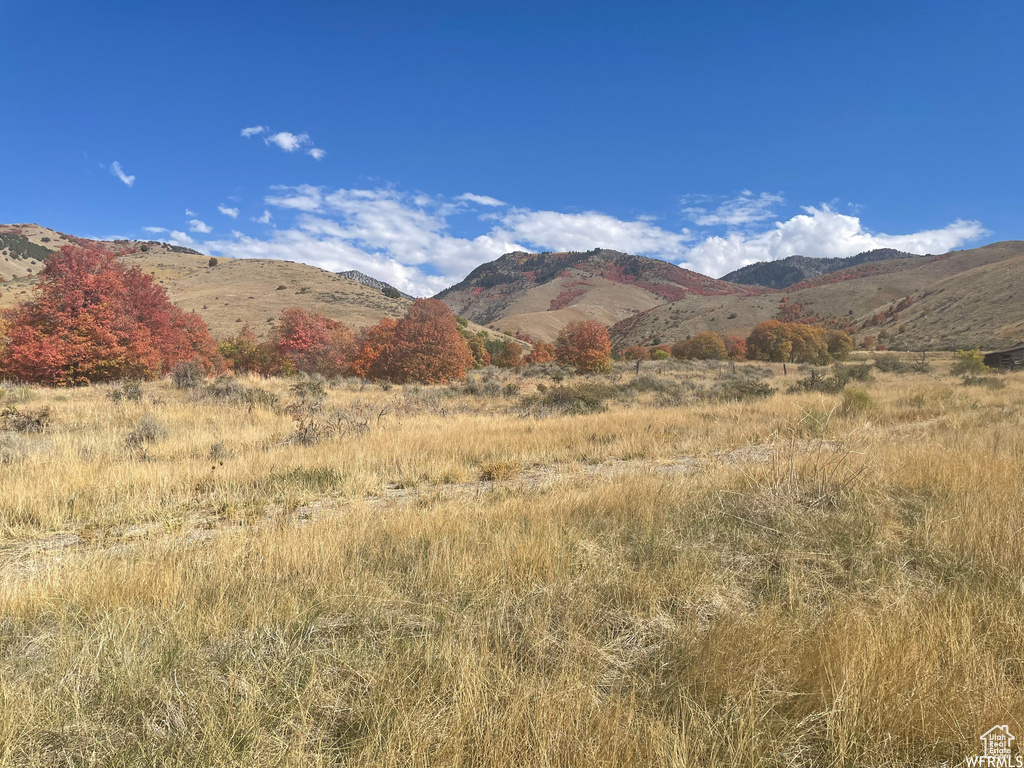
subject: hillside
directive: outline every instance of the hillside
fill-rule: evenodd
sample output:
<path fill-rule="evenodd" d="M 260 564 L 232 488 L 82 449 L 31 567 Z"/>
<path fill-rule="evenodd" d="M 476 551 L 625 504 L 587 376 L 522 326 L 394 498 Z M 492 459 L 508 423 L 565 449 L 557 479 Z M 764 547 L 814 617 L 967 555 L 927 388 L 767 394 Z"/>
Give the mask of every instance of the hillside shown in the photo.
<path fill-rule="evenodd" d="M 127 266 L 136 266 L 155 277 L 174 303 L 185 310 L 199 313 L 217 338 L 235 333 L 247 323 L 262 337 L 284 308 L 298 306 L 344 322 L 355 330 L 376 323 L 384 317 L 401 317 L 411 301 L 407 297 L 389 298 L 379 289 L 350 278 L 300 263 L 272 260 L 217 258 L 216 266 L 209 266 L 209 257 L 193 250 L 151 241 L 117 241 L 102 244 L 119 255 L 119 260 Z M 0 241 L 6 244 L 0 258 L 0 310 L 30 297 L 32 286 L 48 255 L 66 244 L 90 242 L 33 224 L 20 225 L 0 225 Z"/>
<path fill-rule="evenodd" d="M 845 258 L 820 258 L 795 255 L 779 260 L 754 263 L 724 275 L 721 279 L 727 281 L 741 284 L 767 287 L 781 290 L 821 275 L 846 269 L 866 263 L 917 257 L 917 255 L 886 248 L 867 251 Z"/>
<path fill-rule="evenodd" d="M 690 297 L 685 301 L 669 302 L 615 324 L 611 331 L 616 345 L 658 341 L 668 343 L 704 330 L 745 335 L 756 322 L 771 318 L 808 320 L 836 327 L 849 327 L 860 337 L 881 335 L 892 349 L 946 349 L 975 346 L 995 348 L 1024 339 L 1024 303 L 1019 300 L 1024 287 L 1024 241 L 1009 241 L 938 256 L 907 257 L 864 263 L 847 269 L 823 274 L 789 287 L 786 291 L 752 296 Z"/>
<path fill-rule="evenodd" d="M 688 301 L 693 297 L 716 297 L 757 294 L 761 290 L 713 279 L 660 260 L 600 249 L 587 252 L 537 253 L 513 252 L 478 267 L 461 282 L 437 295 L 456 312 L 475 322 L 493 326 L 509 333 L 523 332 L 538 340 L 553 340 L 564 326 L 571 321 L 593 319 L 609 325 L 670 301 Z"/>
<path fill-rule="evenodd" d="M 400 291 L 390 284 L 365 274 L 357 270 L 350 270 L 337 273 L 339 275 L 375 289 L 383 291 L 387 290 L 392 295 L 397 295 L 409 300 L 413 300 L 412 296 Z"/>

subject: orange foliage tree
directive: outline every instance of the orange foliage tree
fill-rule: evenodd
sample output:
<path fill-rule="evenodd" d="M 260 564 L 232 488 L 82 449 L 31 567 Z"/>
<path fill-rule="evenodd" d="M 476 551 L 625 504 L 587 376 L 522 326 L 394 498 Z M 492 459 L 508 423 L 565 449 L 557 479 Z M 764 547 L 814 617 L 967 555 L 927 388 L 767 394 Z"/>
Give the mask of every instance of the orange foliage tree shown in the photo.
<path fill-rule="evenodd" d="M 823 365 L 831 362 L 828 341 L 828 332 L 822 328 L 801 323 L 785 323 L 774 319 L 756 324 L 747 339 L 747 355 L 749 359 L 782 362 L 810 363 Z"/>
<path fill-rule="evenodd" d="M 469 346 L 459 331 L 452 310 L 442 302 L 431 299 L 416 299 L 401 320 L 397 321 L 386 318 L 377 325 L 362 331 L 356 343 L 357 350 L 351 365 L 352 372 L 366 378 L 391 381 L 395 383 L 439 383 L 465 378 L 466 370 L 473 366 L 474 358 Z"/>
<path fill-rule="evenodd" d="M 110 253 L 67 245 L 49 259 L 37 282 L 34 299 L 5 312 L 7 339 L 0 356 L 0 375 L 28 382 L 55 385 L 73 385 L 126 378 L 152 378 L 168 372 L 180 362 L 196 361 L 209 373 L 220 369 L 224 365 L 206 325 L 198 315 L 185 313 L 170 302 L 163 288 L 138 268 L 126 269 Z"/>
<path fill-rule="evenodd" d="M 551 343 L 540 341 L 533 343 L 533 348 L 525 359 L 528 364 L 541 364 L 551 362 L 555 359 L 555 347 Z"/>
<path fill-rule="evenodd" d="M 689 339 L 681 340 L 672 346 L 672 355 L 679 359 L 698 359 L 703 360 L 714 359 L 721 360 L 727 358 L 727 351 L 725 343 L 720 335 L 712 331 L 704 331 Z"/>
<path fill-rule="evenodd" d="M 556 340 L 555 349 L 556 358 L 560 363 L 573 366 L 582 372 L 595 372 L 609 369 L 611 362 L 611 346 L 607 328 L 596 320 L 570 322 L 560 332 Z"/>

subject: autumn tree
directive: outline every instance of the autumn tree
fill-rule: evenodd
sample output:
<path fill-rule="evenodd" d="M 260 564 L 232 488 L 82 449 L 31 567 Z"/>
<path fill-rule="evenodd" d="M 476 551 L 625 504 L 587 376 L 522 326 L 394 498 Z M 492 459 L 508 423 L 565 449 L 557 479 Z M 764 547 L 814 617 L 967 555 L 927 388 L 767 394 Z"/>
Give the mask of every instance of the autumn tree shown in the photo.
<path fill-rule="evenodd" d="M 168 372 L 180 363 L 194 361 L 210 374 L 224 365 L 206 325 L 198 315 L 185 313 L 171 303 L 162 287 L 138 268 L 126 269 L 110 253 L 76 246 L 66 246 L 49 259 L 35 287 L 35 298 L 4 313 L 9 332 L 0 360 L 0 375 L 30 382 L 54 385 L 71 385 L 128 378 L 153 378 Z"/>
<path fill-rule="evenodd" d="M 374 380 L 388 380 L 390 376 L 390 365 L 397 321 L 386 316 L 376 325 L 363 329 L 356 338 L 355 351 L 350 366 L 350 371 L 353 375 Z"/>
<path fill-rule="evenodd" d="M 756 324 L 747 339 L 747 355 L 749 359 L 777 362 L 786 362 L 809 363 L 823 365 L 831 361 L 828 345 L 828 335 L 825 329 L 801 323 L 786 323 L 775 320 L 769 320 Z"/>
<path fill-rule="evenodd" d="M 271 375 L 280 371 L 280 363 L 273 345 L 269 343 L 261 343 L 252 328 L 246 323 L 238 334 L 229 337 L 220 342 L 218 349 L 220 353 L 232 370 L 238 373 L 257 373 L 265 375 Z"/>
<path fill-rule="evenodd" d="M 739 336 L 727 334 L 723 336 L 723 340 L 726 350 L 727 356 L 733 360 L 744 360 L 747 356 L 747 346 L 746 339 Z"/>
<path fill-rule="evenodd" d="M 853 350 L 853 341 L 849 335 L 845 332 L 840 330 L 835 330 L 828 333 L 827 347 L 829 354 L 836 360 L 845 360 Z"/>
<path fill-rule="evenodd" d="M 540 341 L 535 341 L 531 352 L 527 355 L 525 359 L 528 364 L 541 364 L 551 362 L 555 359 L 555 349 L 554 345 L 548 342 Z"/>
<path fill-rule="evenodd" d="M 594 320 L 572 322 L 565 326 L 558 335 L 555 346 L 556 359 L 562 364 L 574 366 L 580 372 L 595 372 L 609 369 L 611 362 L 611 347 L 607 327 Z"/>
<path fill-rule="evenodd" d="M 356 343 L 357 350 L 350 369 L 358 375 L 373 379 L 389 380 L 395 383 L 439 383 L 465 378 L 466 370 L 472 367 L 474 359 L 469 346 L 461 334 L 450 308 L 442 302 L 431 299 L 416 299 L 404 317 L 396 322 L 388 318 L 361 333 Z"/>
<path fill-rule="evenodd" d="M 491 360 L 490 355 L 487 349 L 484 339 L 477 335 L 473 334 L 467 336 L 464 332 L 463 334 L 473 356 L 473 367 L 476 368 L 484 367 L 490 364 Z"/>
<path fill-rule="evenodd" d="M 490 340 L 485 344 L 489 353 L 491 364 L 502 368 L 519 369 L 524 363 L 521 345 L 515 341 L 511 340 Z"/>
<path fill-rule="evenodd" d="M 326 376 L 338 376 L 346 371 L 355 351 L 355 341 L 352 333 L 345 324 L 320 314 L 297 307 L 284 309 L 278 323 L 273 330 L 273 345 L 280 359 L 283 372 L 301 371 L 307 373 L 316 373 Z"/>

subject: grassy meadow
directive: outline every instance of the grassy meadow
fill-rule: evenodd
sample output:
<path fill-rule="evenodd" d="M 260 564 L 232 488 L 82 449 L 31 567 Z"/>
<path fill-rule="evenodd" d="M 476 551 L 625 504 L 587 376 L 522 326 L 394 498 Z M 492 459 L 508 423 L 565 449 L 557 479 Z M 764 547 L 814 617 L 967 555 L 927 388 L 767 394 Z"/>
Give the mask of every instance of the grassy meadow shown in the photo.
<path fill-rule="evenodd" d="M 953 766 L 980 752 L 979 734 L 1000 723 L 1020 733 L 1024 712 L 1024 376 L 989 376 L 965 383 L 938 360 L 926 371 L 859 370 L 843 387 L 824 369 L 815 384 L 789 391 L 811 371 L 752 364 L 685 363 L 667 360 L 590 378 L 555 370 L 474 371 L 463 385 L 423 387 L 252 378 L 49 390 L 4 385 L 0 421 L 0 766 Z"/>

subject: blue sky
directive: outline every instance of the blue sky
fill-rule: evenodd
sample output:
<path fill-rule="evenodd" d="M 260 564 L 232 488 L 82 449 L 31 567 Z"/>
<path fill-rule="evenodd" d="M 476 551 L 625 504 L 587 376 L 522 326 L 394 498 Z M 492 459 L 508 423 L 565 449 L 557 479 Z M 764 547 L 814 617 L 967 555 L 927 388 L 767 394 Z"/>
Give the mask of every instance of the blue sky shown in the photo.
<path fill-rule="evenodd" d="M 73 234 L 174 240 L 214 254 L 295 259 L 332 269 L 358 268 L 420 295 L 432 293 L 507 250 L 585 249 L 601 246 L 658 256 L 716 276 L 750 261 L 791 255 L 838 256 L 882 245 L 929 253 L 1024 236 L 1024 53 L 1024 4 L 1017 2 L 619 2 L 247 2 L 83 2 L 0 0 L 0 86 L 5 107 L 0 123 L 0 222 L 34 222 Z"/>

